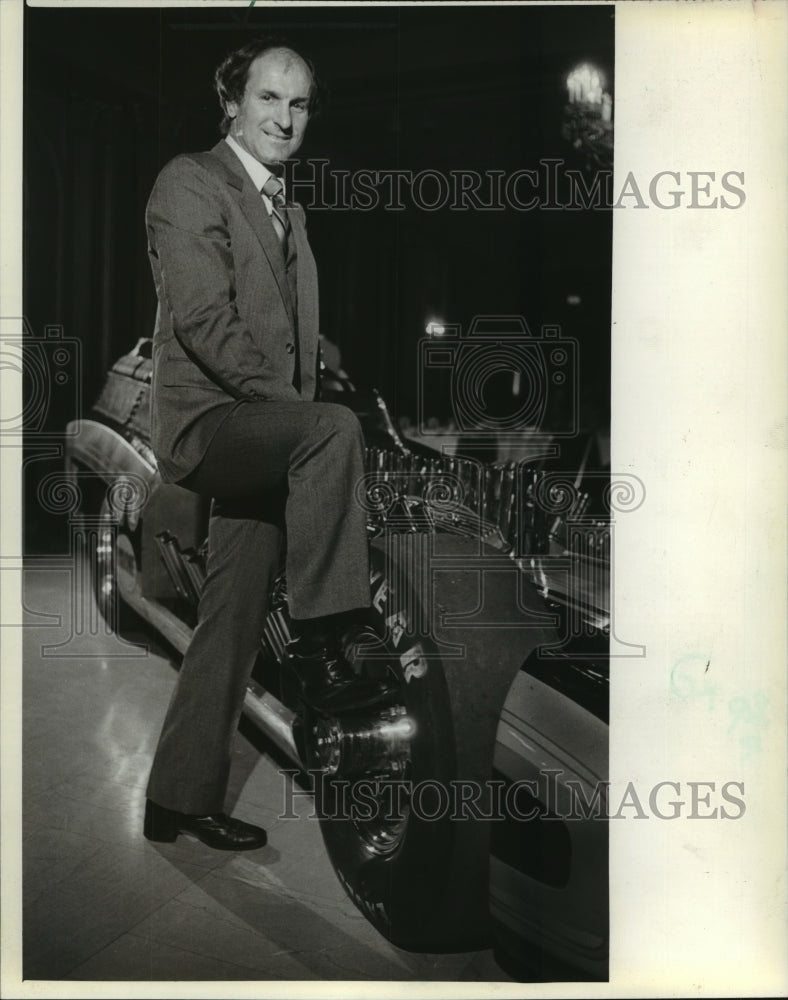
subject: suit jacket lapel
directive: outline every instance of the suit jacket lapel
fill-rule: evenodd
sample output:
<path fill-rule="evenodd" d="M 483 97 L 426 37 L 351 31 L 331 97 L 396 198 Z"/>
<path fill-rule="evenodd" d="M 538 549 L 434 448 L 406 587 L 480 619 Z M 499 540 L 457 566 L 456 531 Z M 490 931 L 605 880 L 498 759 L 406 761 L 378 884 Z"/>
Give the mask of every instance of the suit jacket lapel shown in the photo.
<path fill-rule="evenodd" d="M 221 140 L 211 151 L 227 168 L 226 179 L 241 210 L 254 230 L 271 267 L 293 328 L 297 328 L 293 304 L 286 275 L 282 249 L 261 196 L 254 186 L 249 176 L 238 159 L 225 141 Z"/>
<path fill-rule="evenodd" d="M 298 261 L 297 280 L 298 296 L 299 332 L 309 335 L 317 335 L 318 321 L 316 312 L 317 286 L 315 275 L 315 268 L 307 237 L 303 209 L 298 205 L 288 212 Z"/>

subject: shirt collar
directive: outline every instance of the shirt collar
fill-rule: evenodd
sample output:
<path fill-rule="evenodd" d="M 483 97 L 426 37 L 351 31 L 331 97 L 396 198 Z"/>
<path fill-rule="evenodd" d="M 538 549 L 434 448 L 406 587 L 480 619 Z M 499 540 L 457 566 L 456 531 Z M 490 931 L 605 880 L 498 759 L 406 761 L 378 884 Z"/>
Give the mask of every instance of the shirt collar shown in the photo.
<path fill-rule="evenodd" d="M 238 157 L 246 170 L 257 190 L 261 191 L 263 186 L 270 177 L 274 176 L 271 170 L 245 150 L 229 133 L 224 139 Z M 278 178 L 282 185 L 283 195 L 285 191 L 284 177 Z M 263 195 L 267 204 L 270 199 Z"/>

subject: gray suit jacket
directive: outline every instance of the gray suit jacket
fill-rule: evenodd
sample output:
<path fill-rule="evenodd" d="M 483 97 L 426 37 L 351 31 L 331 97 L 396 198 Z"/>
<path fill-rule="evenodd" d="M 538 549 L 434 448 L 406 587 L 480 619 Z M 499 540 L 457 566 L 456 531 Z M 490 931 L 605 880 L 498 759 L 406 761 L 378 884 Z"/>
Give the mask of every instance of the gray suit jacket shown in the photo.
<path fill-rule="evenodd" d="M 318 351 L 318 304 L 316 267 L 307 241 L 303 211 L 300 206 L 288 209 L 297 253 L 297 305 L 292 300 L 281 247 L 260 195 L 233 150 L 222 140 L 209 152 L 178 156 L 164 167 L 156 181 L 146 211 L 148 250 L 159 303 L 153 344 L 152 443 L 164 482 L 177 482 L 196 467 L 221 422 L 241 400 L 314 400 L 317 387 Z M 300 392 L 294 387 L 295 365 L 299 358 Z"/>

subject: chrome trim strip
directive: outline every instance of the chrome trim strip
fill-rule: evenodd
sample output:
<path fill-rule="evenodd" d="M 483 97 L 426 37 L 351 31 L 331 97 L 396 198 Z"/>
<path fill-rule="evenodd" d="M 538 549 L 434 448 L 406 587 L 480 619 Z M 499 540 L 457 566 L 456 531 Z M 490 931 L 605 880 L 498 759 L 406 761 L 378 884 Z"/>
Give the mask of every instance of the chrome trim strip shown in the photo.
<path fill-rule="evenodd" d="M 303 767 L 293 734 L 294 713 L 268 692 L 259 695 L 250 688 L 245 694 L 244 711 L 260 729 L 288 758 L 296 767 Z M 135 611 L 161 633 L 181 654 L 185 653 L 191 638 L 192 630 L 166 608 L 151 600 L 135 594 L 128 597 L 127 602 Z"/>
<path fill-rule="evenodd" d="M 293 734 L 293 725 L 296 715 L 268 692 L 259 695 L 249 687 L 245 696 L 244 711 L 266 736 L 272 740 L 294 765 L 300 768 L 304 766 L 296 746 Z"/>

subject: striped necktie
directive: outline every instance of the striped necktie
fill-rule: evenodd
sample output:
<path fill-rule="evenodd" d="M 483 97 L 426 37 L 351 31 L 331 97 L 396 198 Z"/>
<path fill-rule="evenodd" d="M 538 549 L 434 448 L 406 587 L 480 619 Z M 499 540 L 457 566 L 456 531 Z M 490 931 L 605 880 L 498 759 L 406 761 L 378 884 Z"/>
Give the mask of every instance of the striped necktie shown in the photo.
<path fill-rule="evenodd" d="M 261 191 L 272 201 L 272 222 L 286 259 L 288 259 L 291 245 L 291 226 L 288 216 L 282 183 L 273 175 L 268 178 Z"/>

